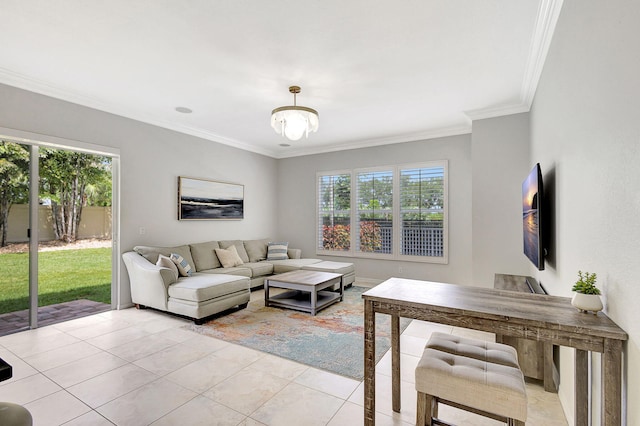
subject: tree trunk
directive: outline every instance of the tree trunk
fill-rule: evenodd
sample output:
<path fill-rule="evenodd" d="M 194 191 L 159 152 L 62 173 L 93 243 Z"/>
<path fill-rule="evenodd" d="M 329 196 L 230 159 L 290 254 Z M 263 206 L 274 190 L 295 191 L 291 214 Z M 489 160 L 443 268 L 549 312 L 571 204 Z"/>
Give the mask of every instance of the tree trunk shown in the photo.
<path fill-rule="evenodd" d="M 5 247 L 7 244 L 8 219 L 9 214 L 12 204 L 6 199 L 2 199 L 0 202 L 0 226 L 1 234 L 0 247 Z"/>

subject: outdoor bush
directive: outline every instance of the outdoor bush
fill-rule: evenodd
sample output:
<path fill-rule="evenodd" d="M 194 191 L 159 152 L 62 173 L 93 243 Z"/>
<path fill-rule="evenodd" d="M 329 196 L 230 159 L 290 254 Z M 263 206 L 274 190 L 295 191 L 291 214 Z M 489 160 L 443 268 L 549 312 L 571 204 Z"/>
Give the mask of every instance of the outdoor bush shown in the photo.
<path fill-rule="evenodd" d="M 329 250 L 339 250 L 346 251 L 350 249 L 350 225 L 332 225 L 334 226 L 324 225 L 323 228 L 323 248 Z"/>
<path fill-rule="evenodd" d="M 323 225 L 323 248 L 329 250 L 335 250 L 348 251 L 350 248 L 350 225 Z M 375 252 L 381 250 L 382 246 L 380 227 L 378 223 L 373 221 L 360 222 L 360 249 L 364 252 Z"/>

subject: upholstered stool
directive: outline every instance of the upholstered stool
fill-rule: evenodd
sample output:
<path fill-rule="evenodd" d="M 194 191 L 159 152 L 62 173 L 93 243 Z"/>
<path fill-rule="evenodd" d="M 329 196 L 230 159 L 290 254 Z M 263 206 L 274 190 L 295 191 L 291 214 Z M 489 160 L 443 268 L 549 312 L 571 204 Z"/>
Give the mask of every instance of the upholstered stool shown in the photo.
<path fill-rule="evenodd" d="M 509 345 L 475 339 L 461 337 L 456 335 L 434 332 L 427 343 L 425 347 L 449 353 L 476 359 L 483 361 L 519 368 L 516 349 Z"/>
<path fill-rule="evenodd" d="M 415 386 L 417 393 L 417 417 L 416 424 L 420 426 L 426 425 L 431 426 L 437 417 L 438 403 L 442 403 L 500 421 L 506 422 L 509 426 L 524 426 L 527 415 L 527 399 L 523 373 L 516 367 L 498 364 L 464 356 L 457 355 L 426 347 L 415 371 Z"/>
<path fill-rule="evenodd" d="M 32 426 L 33 422 L 32 417 L 28 410 L 20 405 L 7 402 L 0 402 L 0 425 L 7 426 Z"/>

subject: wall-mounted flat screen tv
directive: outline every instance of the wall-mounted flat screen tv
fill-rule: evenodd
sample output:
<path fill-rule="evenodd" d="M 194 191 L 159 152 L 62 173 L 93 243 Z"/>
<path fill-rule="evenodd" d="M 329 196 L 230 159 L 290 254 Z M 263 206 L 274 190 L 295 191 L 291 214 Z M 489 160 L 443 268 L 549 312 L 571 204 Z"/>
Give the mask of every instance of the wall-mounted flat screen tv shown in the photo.
<path fill-rule="evenodd" d="M 543 222 L 542 218 L 543 188 L 541 169 L 538 162 L 533 168 L 522 184 L 523 231 L 524 243 L 524 253 L 539 271 L 544 269 L 544 242 L 542 236 Z"/>

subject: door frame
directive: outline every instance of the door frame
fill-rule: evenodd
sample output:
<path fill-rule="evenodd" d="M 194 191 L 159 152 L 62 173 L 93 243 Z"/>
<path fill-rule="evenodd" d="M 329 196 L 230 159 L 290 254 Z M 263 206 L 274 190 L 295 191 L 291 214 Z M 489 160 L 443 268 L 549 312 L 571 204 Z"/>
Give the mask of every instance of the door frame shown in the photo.
<path fill-rule="evenodd" d="M 37 328 L 38 288 L 38 227 L 39 177 L 39 148 L 44 147 L 61 149 L 111 157 L 112 161 L 112 228 L 111 309 L 117 309 L 120 305 L 120 231 L 120 149 L 113 147 L 99 145 L 68 139 L 0 127 L 0 138 L 13 142 L 30 146 L 30 193 L 29 226 L 30 230 L 29 247 L 29 289 L 30 299 L 29 328 L 33 329 Z"/>

